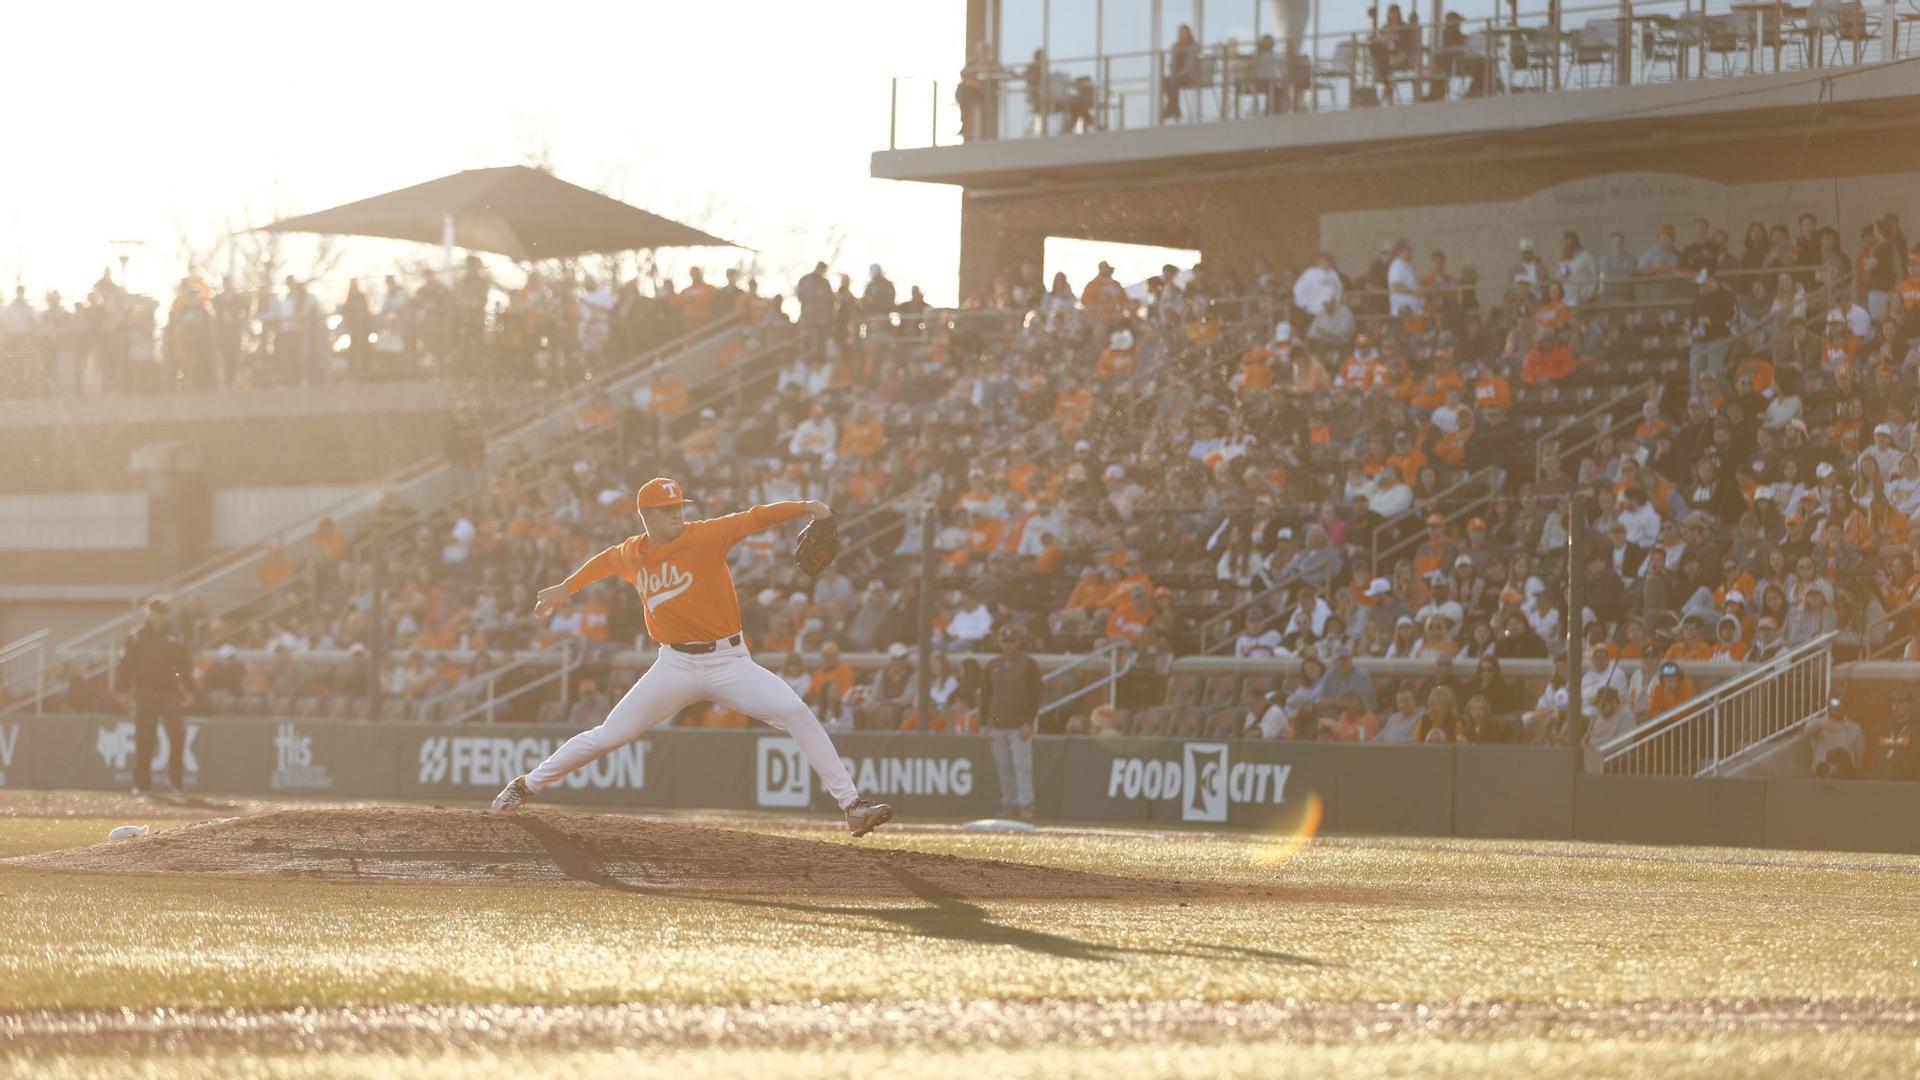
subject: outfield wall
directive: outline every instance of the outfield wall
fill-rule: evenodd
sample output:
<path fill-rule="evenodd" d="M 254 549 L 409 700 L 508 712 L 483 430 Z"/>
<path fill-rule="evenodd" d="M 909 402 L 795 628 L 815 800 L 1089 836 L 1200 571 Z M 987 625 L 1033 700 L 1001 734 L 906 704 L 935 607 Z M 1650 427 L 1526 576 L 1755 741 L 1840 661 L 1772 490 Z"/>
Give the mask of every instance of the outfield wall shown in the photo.
<path fill-rule="evenodd" d="M 1039 737 L 1035 741 L 1036 813 L 1045 820 L 1266 830 L 1297 825 L 1317 799 L 1325 831 L 1408 836 L 1578 840 L 1920 853 L 1920 783 L 1636 777 L 1580 774 L 1566 749 Z M 193 718 L 186 723 L 187 789 L 210 794 L 484 802 L 573 733 L 553 726 L 463 726 Z M 768 729 L 657 730 L 576 773 L 542 798 L 553 803 L 639 807 L 830 812 L 834 809 L 790 738 Z M 991 816 L 999 805 L 998 782 L 987 741 L 974 736 L 843 732 L 834 738 L 864 794 L 892 800 L 903 818 Z M 134 725 L 126 716 L 26 717 L 0 722 L 0 788 L 122 789 L 130 784 Z M 163 736 L 154 775 L 168 750 Z"/>

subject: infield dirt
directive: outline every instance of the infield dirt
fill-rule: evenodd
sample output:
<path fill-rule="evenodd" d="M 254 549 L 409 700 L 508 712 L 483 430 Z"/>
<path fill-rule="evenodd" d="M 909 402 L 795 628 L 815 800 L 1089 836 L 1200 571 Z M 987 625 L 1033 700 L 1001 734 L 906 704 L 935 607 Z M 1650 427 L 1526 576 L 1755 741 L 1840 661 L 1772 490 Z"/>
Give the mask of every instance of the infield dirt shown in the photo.
<path fill-rule="evenodd" d="M 550 810 L 502 818 L 479 811 L 394 807 L 280 810 L 251 817 L 216 819 L 172 827 L 136 839 L 7 860 L 16 867 L 99 874 L 185 875 L 303 880 L 332 879 L 478 883 L 532 882 L 699 895 L 764 895 L 896 898 L 1164 900 L 1207 895 L 1201 886 L 1032 865 L 741 831 L 701 824 Z"/>

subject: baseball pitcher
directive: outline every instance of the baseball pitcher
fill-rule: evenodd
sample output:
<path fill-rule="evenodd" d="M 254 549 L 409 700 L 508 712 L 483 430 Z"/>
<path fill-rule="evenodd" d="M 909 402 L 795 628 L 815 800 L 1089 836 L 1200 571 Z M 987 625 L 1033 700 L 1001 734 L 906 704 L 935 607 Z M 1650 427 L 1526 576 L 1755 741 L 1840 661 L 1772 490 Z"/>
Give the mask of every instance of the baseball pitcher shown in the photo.
<path fill-rule="evenodd" d="M 544 618 L 587 586 L 613 575 L 631 583 L 642 599 L 647 630 L 662 647 L 654 663 L 612 709 L 603 724 L 572 737 L 530 773 L 512 781 L 492 802 L 493 813 L 508 813 L 572 771 L 633 740 L 690 704 L 710 700 L 768 723 L 793 737 L 828 791 L 835 797 L 854 836 L 864 835 L 892 818 L 891 806 L 861 799 L 838 753 L 811 710 L 780 676 L 754 663 L 744 642 L 735 588 L 726 559 L 730 549 L 742 539 L 807 514 L 813 518 L 796 545 L 795 562 L 813 574 L 825 569 L 839 549 L 836 526 L 826 505 L 817 501 L 773 503 L 712 519 L 684 521 L 684 488 L 672 479 L 656 478 L 641 487 L 635 503 L 645 531 L 597 554 L 562 583 L 540 590 L 534 614 Z"/>

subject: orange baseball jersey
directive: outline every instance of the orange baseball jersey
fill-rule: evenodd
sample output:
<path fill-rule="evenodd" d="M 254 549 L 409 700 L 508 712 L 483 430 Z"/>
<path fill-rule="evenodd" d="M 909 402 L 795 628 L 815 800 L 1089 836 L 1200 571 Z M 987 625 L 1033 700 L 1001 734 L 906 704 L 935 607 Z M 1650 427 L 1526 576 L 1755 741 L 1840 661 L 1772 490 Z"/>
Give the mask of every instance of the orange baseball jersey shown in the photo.
<path fill-rule="evenodd" d="M 722 640 L 742 631 L 735 586 L 726 560 L 729 550 L 742 539 L 805 515 L 805 502 L 790 501 L 763 505 L 721 517 L 688 522 L 679 537 L 668 543 L 656 544 L 645 534 L 634 536 L 593 556 L 563 583 L 569 597 L 605 577 L 616 576 L 632 584 L 642 600 L 647 631 L 655 641 L 667 644 Z"/>

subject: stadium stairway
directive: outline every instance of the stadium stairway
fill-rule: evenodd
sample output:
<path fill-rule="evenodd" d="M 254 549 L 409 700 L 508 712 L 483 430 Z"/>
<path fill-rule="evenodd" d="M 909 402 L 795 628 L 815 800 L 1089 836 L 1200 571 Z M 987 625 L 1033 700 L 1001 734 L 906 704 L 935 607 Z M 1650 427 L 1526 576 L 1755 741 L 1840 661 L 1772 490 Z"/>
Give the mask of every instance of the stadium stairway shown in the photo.
<path fill-rule="evenodd" d="M 593 382 L 553 394 L 485 433 L 486 460 L 501 461 L 514 454 L 543 459 L 576 443 L 575 418 L 585 405 L 603 395 L 626 394 L 660 374 L 677 378 L 692 395 L 733 391 L 746 365 L 730 366 L 721 359 L 737 349 L 746 336 L 736 320 L 726 319 L 697 328 L 642 355 Z M 408 465 L 350 498 L 278 533 L 274 539 L 287 557 L 307 561 L 320 552 L 316 532 L 321 519 L 328 517 L 345 532 L 370 521 L 378 506 L 395 503 L 418 515 L 446 505 L 455 495 L 454 469 L 441 460 Z M 222 616 L 250 604 L 259 606 L 265 591 L 255 584 L 260 563 L 270 554 L 268 541 L 207 560 L 154 588 L 179 604 L 202 598 L 210 616 Z M 143 618 L 136 609 L 59 643 L 51 652 L 58 672 L 44 684 L 43 695 L 59 694 L 75 677 L 87 678 L 113 666 L 122 643 Z M 23 697 L 5 705 L 5 712 L 29 707 L 33 703 Z"/>

